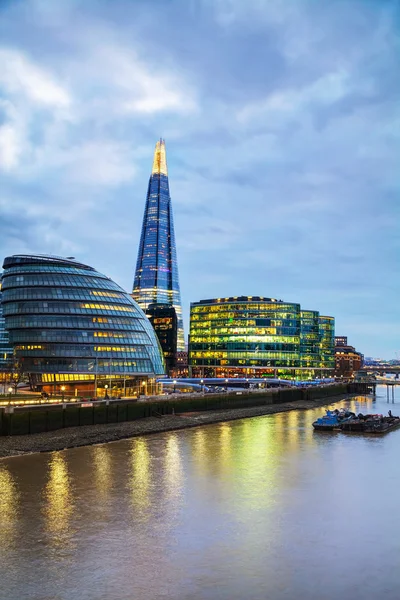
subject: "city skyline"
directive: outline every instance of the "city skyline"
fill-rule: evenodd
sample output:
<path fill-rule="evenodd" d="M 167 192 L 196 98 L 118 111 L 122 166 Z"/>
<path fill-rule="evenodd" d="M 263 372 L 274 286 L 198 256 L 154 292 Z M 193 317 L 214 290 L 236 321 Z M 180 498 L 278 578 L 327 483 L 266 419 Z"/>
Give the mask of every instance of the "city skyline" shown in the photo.
<path fill-rule="evenodd" d="M 185 343 L 177 258 L 173 218 L 173 212 L 170 195 L 165 140 L 161 139 L 155 145 L 152 170 L 149 181 L 137 258 L 132 297 L 145 312 L 150 304 L 164 304 L 173 306 L 175 310 L 177 319 L 177 349 L 182 352 L 185 348 Z"/>
<path fill-rule="evenodd" d="M 188 329 L 189 303 L 218 296 L 261 295 L 299 301 L 306 308 L 317 306 L 321 313 L 336 316 L 336 335 L 346 335 L 363 355 L 393 358 L 399 351 L 400 324 L 397 316 L 398 206 L 397 158 L 399 141 L 394 125 L 400 117 L 398 72 L 398 4 L 392 1 L 368 2 L 359 0 L 331 3 L 260 1 L 239 2 L 173 1 L 169 3 L 90 0 L 84 4 L 65 0 L 54 3 L 7 0 L 0 7 L 0 85 L 2 94 L 0 136 L 0 171 L 3 185 L 0 200 L 0 256 L 22 253 L 45 253 L 75 257 L 107 274 L 129 292 L 154 141 L 162 135 L 167 140 L 173 184 L 174 217 L 185 324 Z"/>

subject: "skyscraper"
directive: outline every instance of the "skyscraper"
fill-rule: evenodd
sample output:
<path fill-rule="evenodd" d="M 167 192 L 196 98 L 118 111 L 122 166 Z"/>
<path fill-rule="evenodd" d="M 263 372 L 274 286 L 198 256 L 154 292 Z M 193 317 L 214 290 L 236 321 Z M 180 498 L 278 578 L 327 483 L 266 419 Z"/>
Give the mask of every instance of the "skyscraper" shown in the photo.
<path fill-rule="evenodd" d="M 156 143 L 152 171 L 149 182 L 135 275 L 132 297 L 145 312 L 150 304 L 167 304 L 173 306 L 176 310 L 178 331 L 177 340 L 177 347 L 178 351 L 184 350 L 185 346 L 178 272 L 171 200 L 169 190 L 168 172 L 166 157 L 165 141 L 161 139 Z"/>

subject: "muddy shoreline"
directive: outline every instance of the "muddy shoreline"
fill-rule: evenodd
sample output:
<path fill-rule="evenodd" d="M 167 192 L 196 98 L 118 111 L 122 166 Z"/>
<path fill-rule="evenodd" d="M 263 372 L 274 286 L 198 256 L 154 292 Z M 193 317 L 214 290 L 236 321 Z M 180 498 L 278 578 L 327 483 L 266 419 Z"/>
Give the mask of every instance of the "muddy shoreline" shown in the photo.
<path fill-rule="evenodd" d="M 0 437 L 0 458 L 12 457 L 31 453 L 56 451 L 75 447 L 99 444 L 145 435 L 189 428 L 208 424 L 279 413 L 294 410 L 304 410 L 332 404 L 339 401 L 349 399 L 356 396 L 354 393 L 320 399 L 285 403 L 242 408 L 211 411 L 178 415 L 168 415 L 160 418 L 152 417 L 127 422 L 74 427 L 36 434 L 17 436 Z"/>

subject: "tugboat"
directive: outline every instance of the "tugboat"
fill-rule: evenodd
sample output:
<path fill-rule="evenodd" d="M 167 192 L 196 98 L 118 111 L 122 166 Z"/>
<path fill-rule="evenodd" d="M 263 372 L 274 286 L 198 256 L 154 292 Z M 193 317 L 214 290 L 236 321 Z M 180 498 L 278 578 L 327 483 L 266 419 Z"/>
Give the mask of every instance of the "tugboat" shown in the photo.
<path fill-rule="evenodd" d="M 327 431 L 340 430 L 343 423 L 345 423 L 349 421 L 355 417 L 355 414 L 345 409 L 340 410 L 336 409 L 333 411 L 327 410 L 325 415 L 321 417 L 312 423 L 315 430 L 322 431 Z"/>

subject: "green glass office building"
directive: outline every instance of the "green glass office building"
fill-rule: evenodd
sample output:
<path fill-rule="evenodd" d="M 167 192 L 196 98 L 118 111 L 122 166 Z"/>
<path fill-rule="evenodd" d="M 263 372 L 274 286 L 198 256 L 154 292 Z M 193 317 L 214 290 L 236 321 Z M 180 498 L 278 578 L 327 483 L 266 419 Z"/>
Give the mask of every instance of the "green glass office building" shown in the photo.
<path fill-rule="evenodd" d="M 305 310 L 301 310 L 300 315 L 301 322 L 300 341 L 300 363 L 302 368 L 307 369 L 317 369 L 321 367 L 320 352 L 320 340 L 321 336 L 319 326 L 319 314 L 317 311 Z"/>
<path fill-rule="evenodd" d="M 321 316 L 319 318 L 320 349 L 320 365 L 331 369 L 335 369 L 335 322 L 333 317 L 329 316 Z"/>
<path fill-rule="evenodd" d="M 317 311 L 301 310 L 299 303 L 291 303 L 275 299 L 256 296 L 242 296 L 204 300 L 191 304 L 190 316 L 189 365 L 193 377 L 277 377 L 291 379 L 313 379 L 317 377 L 330 377 L 334 371 L 330 358 L 334 351 L 334 338 L 330 336 L 334 329 L 334 319 L 330 317 L 320 317 Z"/>

